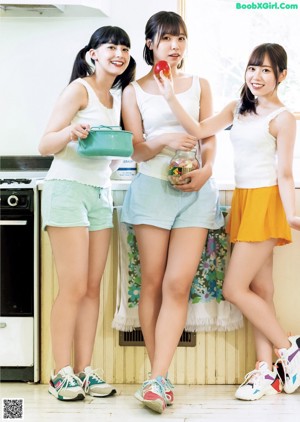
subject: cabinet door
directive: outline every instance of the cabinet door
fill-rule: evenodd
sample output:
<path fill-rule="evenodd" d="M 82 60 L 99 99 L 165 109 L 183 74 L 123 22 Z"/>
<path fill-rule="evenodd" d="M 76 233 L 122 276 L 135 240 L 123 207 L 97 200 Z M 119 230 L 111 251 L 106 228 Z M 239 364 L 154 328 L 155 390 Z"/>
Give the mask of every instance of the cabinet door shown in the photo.
<path fill-rule="evenodd" d="M 33 323 L 33 318 L 31 317 L 22 318 L 14 317 L 0 317 L 0 342 L 1 346 L 0 351 L 0 367 L 13 366 L 33 366 Z"/>

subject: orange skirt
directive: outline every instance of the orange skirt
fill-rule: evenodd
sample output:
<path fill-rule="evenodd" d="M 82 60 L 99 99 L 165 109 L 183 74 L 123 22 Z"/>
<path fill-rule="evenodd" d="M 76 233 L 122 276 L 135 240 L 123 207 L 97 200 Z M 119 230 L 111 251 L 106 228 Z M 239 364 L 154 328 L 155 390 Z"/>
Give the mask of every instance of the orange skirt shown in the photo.
<path fill-rule="evenodd" d="M 261 242 L 273 238 L 278 239 L 277 246 L 288 244 L 292 242 L 291 230 L 288 224 L 280 196 L 278 186 L 267 187 L 251 189 L 244 189 L 236 188 L 234 192 L 231 207 L 228 224 L 227 223 L 226 231 L 230 236 L 231 243 L 240 242 Z"/>

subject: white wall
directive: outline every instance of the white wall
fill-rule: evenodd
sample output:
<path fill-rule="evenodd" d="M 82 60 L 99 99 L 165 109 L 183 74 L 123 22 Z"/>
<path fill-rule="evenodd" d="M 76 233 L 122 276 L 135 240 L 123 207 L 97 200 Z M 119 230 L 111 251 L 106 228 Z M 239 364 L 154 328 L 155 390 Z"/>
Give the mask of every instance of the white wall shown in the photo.
<path fill-rule="evenodd" d="M 111 17 L 47 17 L 37 15 L 33 17 L 18 17 L 1 15 L 0 30 L 0 55 L 1 59 L 0 78 L 0 89 L 1 97 L 0 104 L 1 128 L 0 155 L 34 155 L 38 154 L 37 146 L 57 97 L 68 82 L 75 57 L 78 51 L 87 44 L 92 33 L 101 26 L 110 24 L 122 27 L 128 32 L 132 43 L 132 55 L 137 62 L 137 73 L 138 77 L 147 71 L 148 66 L 143 61 L 142 54 L 144 43 L 144 30 L 146 22 L 151 15 L 161 10 L 170 10 L 177 11 L 178 0 L 153 0 L 149 1 L 135 0 L 111 0 Z"/>

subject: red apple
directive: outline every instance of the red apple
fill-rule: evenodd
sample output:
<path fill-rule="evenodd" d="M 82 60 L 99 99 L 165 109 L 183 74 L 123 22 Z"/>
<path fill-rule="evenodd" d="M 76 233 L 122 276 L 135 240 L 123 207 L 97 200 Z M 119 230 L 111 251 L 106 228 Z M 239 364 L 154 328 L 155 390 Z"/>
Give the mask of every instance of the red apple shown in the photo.
<path fill-rule="evenodd" d="M 156 63 L 153 70 L 155 75 L 158 77 L 160 76 L 160 72 L 163 71 L 164 76 L 168 78 L 171 76 L 171 69 L 169 64 L 167 61 L 161 60 Z"/>

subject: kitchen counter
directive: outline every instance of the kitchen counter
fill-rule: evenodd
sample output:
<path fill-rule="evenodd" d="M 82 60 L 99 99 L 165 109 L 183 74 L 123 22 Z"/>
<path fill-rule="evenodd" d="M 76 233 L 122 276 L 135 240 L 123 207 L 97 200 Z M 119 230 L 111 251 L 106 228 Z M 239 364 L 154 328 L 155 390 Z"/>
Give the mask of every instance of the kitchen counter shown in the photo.
<path fill-rule="evenodd" d="M 112 191 L 124 191 L 128 190 L 128 188 L 131 182 L 131 180 L 112 180 Z M 233 180 L 217 180 L 217 186 L 220 191 L 230 191 L 234 190 L 234 184 Z M 43 184 L 43 180 L 39 180 L 38 179 L 37 184 L 39 190 L 42 190 Z M 296 179 L 295 180 L 295 188 L 300 188 L 300 177 Z"/>
<path fill-rule="evenodd" d="M 111 179 L 112 185 L 112 191 L 124 191 L 128 190 L 128 188 L 131 182 L 131 180 L 115 180 Z M 226 181 L 217 181 L 217 186 L 219 190 L 233 190 L 234 188 L 234 182 L 229 180 L 224 180 Z M 39 190 L 42 190 L 44 181 L 43 180 L 39 180 L 38 179 L 37 184 Z M 300 186 L 300 181 L 299 183 L 299 188 Z"/>
<path fill-rule="evenodd" d="M 131 182 L 130 180 L 112 180 L 112 190 L 127 190 Z M 233 190 L 234 188 L 234 182 L 229 180 L 228 181 L 224 181 L 220 182 L 217 181 L 217 186 L 219 190 Z M 300 182 L 299 185 L 300 187 Z"/>

